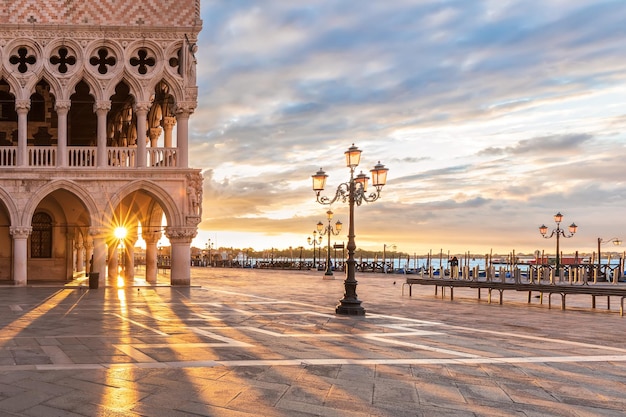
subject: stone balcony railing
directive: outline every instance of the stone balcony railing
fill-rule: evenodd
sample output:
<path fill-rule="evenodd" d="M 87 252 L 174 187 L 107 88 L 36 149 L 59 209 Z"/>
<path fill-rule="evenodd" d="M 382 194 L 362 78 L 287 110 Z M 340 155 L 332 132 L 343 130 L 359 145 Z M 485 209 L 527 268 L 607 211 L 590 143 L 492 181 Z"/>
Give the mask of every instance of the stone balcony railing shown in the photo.
<path fill-rule="evenodd" d="M 22 166 L 42 168 L 63 166 L 75 168 L 88 168 L 97 166 L 97 147 L 67 147 L 66 165 L 60 164 L 58 149 L 54 146 L 28 146 L 26 163 Z M 106 168 L 132 168 L 137 166 L 137 148 L 121 147 L 107 147 Z M 177 168 L 177 148 L 147 148 L 145 168 Z M 18 148 L 14 146 L 1 146 L 0 151 L 0 167 L 18 167 Z"/>

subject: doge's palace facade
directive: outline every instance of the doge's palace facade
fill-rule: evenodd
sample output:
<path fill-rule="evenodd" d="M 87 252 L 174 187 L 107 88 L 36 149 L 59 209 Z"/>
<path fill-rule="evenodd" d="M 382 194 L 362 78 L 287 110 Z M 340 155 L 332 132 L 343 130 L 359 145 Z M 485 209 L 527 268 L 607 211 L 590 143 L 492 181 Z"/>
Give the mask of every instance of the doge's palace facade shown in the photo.
<path fill-rule="evenodd" d="M 0 281 L 20 286 L 36 281 L 67 281 L 88 269 L 99 274 L 101 286 L 120 272 L 128 279 L 134 278 L 134 245 L 140 237 L 146 241 L 145 272 L 147 282 L 156 282 L 159 239 L 165 234 L 171 243 L 167 255 L 172 285 L 190 285 L 190 245 L 201 219 L 202 177 L 199 170 L 188 167 L 188 121 L 197 104 L 196 65 L 196 40 L 201 27 L 199 0 L 145 0 L 141 1 L 103 0 L 0 0 Z M 117 228 L 125 228 L 126 236 L 113 234 Z"/>

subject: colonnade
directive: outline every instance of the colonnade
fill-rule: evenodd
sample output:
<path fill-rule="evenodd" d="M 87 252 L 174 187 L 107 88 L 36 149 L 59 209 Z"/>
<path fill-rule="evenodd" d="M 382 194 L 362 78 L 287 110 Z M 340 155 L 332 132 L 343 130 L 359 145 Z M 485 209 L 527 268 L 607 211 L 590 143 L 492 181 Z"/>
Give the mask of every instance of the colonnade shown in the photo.
<path fill-rule="evenodd" d="M 164 143 L 164 148 L 171 148 L 173 140 L 173 127 L 177 125 L 177 158 L 176 167 L 181 168 L 188 168 L 188 121 L 193 110 L 178 106 L 175 117 L 165 117 L 163 125 Z M 94 107 L 97 119 L 96 167 L 109 167 L 107 151 L 107 115 L 111 108 L 111 100 L 97 101 Z M 71 105 L 71 101 L 58 100 L 55 104 L 55 109 L 58 117 L 57 163 L 58 167 L 69 167 L 67 148 L 68 138 L 68 116 Z M 28 115 L 31 104 L 30 99 L 16 101 L 16 110 L 18 117 L 18 125 L 17 166 L 28 166 L 28 154 L 27 137 Z M 156 143 L 161 133 L 160 129 L 152 128 L 147 137 L 138 138 L 136 147 L 137 157 L 134 163 L 137 168 L 147 167 L 147 143 L 148 139 L 151 147 L 156 147 Z M 137 103 L 135 107 L 137 118 L 137 132 L 147 132 L 147 117 L 151 103 Z"/>

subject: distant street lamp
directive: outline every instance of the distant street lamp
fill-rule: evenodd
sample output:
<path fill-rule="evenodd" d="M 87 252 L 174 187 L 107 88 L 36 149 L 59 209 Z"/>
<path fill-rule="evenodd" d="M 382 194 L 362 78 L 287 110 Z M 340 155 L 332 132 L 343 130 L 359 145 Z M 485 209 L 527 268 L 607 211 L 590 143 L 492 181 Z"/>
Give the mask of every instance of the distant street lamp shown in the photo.
<path fill-rule="evenodd" d="M 331 259 L 330 250 L 331 252 L 331 235 L 339 235 L 342 229 L 342 224 L 340 221 L 336 221 L 335 228 L 331 225 L 331 221 L 333 216 L 333 212 L 329 209 L 327 212 L 328 225 L 324 226 L 322 222 L 318 222 L 317 226 L 317 230 L 321 236 L 328 235 L 327 255 L 325 277 L 332 277 L 333 275 Z M 327 279 L 332 279 L 330 278 L 324 278 Z"/>
<path fill-rule="evenodd" d="M 573 222 L 569 227 L 569 235 L 566 235 L 564 230 L 560 228 L 560 224 L 564 216 L 559 212 L 554 215 L 554 220 L 556 224 L 556 229 L 553 229 L 550 235 L 547 236 L 548 227 L 543 224 L 538 228 L 542 236 L 547 239 L 551 238 L 556 235 L 556 273 L 560 278 L 560 249 L 559 240 L 561 236 L 565 238 L 570 238 L 576 233 L 577 229 L 577 225 Z"/>
<path fill-rule="evenodd" d="M 317 269 L 316 264 L 316 245 L 321 245 L 323 239 L 321 235 L 318 238 L 317 233 L 317 231 L 313 231 L 313 238 L 310 237 L 310 235 L 307 239 L 308 245 L 313 245 L 313 265 L 314 269 Z"/>
<path fill-rule="evenodd" d="M 207 266 L 211 266 L 211 252 L 213 244 L 211 241 L 211 239 L 208 239 L 208 241 L 206 244 L 206 246 L 208 254 L 208 261 Z"/>
<path fill-rule="evenodd" d="M 383 246 L 383 260 L 382 265 L 383 263 L 383 269 L 384 273 L 387 273 L 387 269 L 385 264 L 386 262 L 386 251 L 388 247 L 393 250 L 397 249 L 396 248 L 396 245 L 394 244 L 389 245 L 385 244 Z M 392 270 L 393 268 L 393 260 L 392 262 Z"/>
<path fill-rule="evenodd" d="M 319 204 L 329 205 L 338 200 L 349 203 L 349 227 L 347 248 L 348 253 L 346 278 L 344 282 L 345 291 L 344 296 L 336 308 L 336 314 L 351 315 L 364 315 L 365 311 L 357 297 L 356 291 L 357 283 L 355 276 L 356 264 L 354 253 L 356 249 L 354 225 L 354 204 L 360 206 L 363 201 L 370 202 L 376 201 L 380 196 L 381 189 L 386 183 L 388 169 L 379 162 L 370 172 L 372 176 L 372 183 L 377 192 L 367 195 L 366 191 L 369 178 L 362 172 L 355 177 L 354 172 L 360 161 L 361 151 L 354 144 L 344 153 L 346 158 L 346 164 L 350 171 L 350 180 L 339 185 L 333 198 L 319 195 L 324 189 L 328 175 L 321 169 L 312 176 L 313 182 L 313 189 L 316 193 L 316 199 Z"/>
<path fill-rule="evenodd" d="M 608 240 L 603 240 L 601 237 L 597 238 L 598 252 L 597 271 L 598 275 L 600 273 L 601 263 L 601 245 L 604 244 L 613 243 L 615 247 L 621 245 L 622 241 L 618 238 L 612 238 Z"/>

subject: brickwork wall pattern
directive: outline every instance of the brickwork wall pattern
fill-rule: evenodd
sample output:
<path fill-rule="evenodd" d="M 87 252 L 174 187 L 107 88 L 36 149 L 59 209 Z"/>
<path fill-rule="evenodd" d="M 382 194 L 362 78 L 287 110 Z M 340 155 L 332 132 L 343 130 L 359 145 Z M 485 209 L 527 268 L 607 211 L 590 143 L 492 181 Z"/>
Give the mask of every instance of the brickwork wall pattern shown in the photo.
<path fill-rule="evenodd" d="M 194 26 L 200 21 L 200 0 L 143 0 L 139 1 L 115 0 L 0 0 L 0 24 L 14 24 L 19 25 L 38 24 L 106 26 L 143 25 L 155 27 L 167 27 Z"/>

